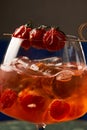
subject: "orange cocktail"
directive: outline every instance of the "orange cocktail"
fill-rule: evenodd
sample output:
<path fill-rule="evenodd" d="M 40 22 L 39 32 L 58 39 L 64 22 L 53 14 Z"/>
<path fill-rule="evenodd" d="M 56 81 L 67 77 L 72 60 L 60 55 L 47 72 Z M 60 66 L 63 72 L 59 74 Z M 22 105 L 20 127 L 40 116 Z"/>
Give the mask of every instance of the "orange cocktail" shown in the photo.
<path fill-rule="evenodd" d="M 1 80 L 4 87 L 5 88 L 1 91 L 3 92 L 1 98 L 1 111 L 6 114 L 16 118 L 19 119 L 28 121 L 36 123 L 41 123 L 43 122 L 47 124 L 49 123 L 53 123 L 75 119 L 81 116 L 85 113 L 87 109 L 86 100 L 86 93 L 87 87 L 86 89 L 87 83 L 86 84 L 87 75 L 87 71 L 84 64 L 79 64 L 81 65 L 75 63 L 67 64 L 62 64 L 61 59 L 60 59 L 56 57 L 49 58 L 42 60 L 37 60 L 33 61 L 29 60 L 26 56 L 21 58 L 15 59 L 11 62 L 9 66 L 3 66 L 2 64 L 0 71 L 0 82 Z M 26 68 L 24 67 L 27 66 Z"/>

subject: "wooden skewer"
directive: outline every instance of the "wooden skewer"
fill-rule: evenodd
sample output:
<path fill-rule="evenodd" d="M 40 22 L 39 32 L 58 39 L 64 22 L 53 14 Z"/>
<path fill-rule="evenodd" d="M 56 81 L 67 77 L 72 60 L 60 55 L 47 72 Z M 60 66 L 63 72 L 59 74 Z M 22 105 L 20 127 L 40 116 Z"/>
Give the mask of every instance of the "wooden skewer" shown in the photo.
<path fill-rule="evenodd" d="M 11 36 L 13 34 L 7 33 L 3 33 L 4 36 Z"/>
<path fill-rule="evenodd" d="M 78 29 L 78 33 L 80 38 L 81 39 L 76 41 L 86 42 L 87 42 L 87 41 L 83 35 L 83 30 L 86 26 L 87 28 L 87 22 L 82 24 L 81 24 Z M 12 34 L 10 33 L 3 33 L 4 36 L 12 36 Z"/>

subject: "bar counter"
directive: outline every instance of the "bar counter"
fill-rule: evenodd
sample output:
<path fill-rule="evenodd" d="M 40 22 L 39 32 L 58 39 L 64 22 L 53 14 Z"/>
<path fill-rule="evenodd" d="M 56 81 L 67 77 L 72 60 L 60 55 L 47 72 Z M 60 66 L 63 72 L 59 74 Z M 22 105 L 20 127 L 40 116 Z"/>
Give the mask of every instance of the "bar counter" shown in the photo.
<path fill-rule="evenodd" d="M 47 126 L 45 130 L 86 130 L 87 128 L 87 121 L 85 120 L 77 120 L 75 121 L 71 121 L 63 123 L 54 124 L 48 125 Z M 35 125 L 32 124 L 27 122 L 15 120 L 12 120 L 8 121 L 0 121 L 0 130 L 36 130 Z"/>

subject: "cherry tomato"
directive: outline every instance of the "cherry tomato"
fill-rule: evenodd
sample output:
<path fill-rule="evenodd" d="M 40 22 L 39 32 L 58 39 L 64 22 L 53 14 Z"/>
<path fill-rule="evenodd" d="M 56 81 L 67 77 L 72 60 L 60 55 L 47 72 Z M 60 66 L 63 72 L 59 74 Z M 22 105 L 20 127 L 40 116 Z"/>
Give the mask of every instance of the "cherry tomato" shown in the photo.
<path fill-rule="evenodd" d="M 45 26 L 43 26 L 36 28 L 32 29 L 32 31 L 30 33 L 30 40 L 33 47 L 40 49 L 44 49 L 43 38 L 44 35 L 46 31 Z"/>
<path fill-rule="evenodd" d="M 46 32 L 44 35 L 43 40 L 44 45 L 47 50 L 52 51 L 56 51 L 62 49 L 64 47 L 66 38 L 65 34 L 59 30 L 53 27 L 51 28 L 47 31 Z"/>
<path fill-rule="evenodd" d="M 13 105 L 17 98 L 17 94 L 14 90 L 10 89 L 6 89 L 6 91 L 5 89 L 1 96 L 0 101 L 1 109 L 9 108 Z"/>
<path fill-rule="evenodd" d="M 29 39 L 30 31 L 33 29 L 24 25 L 23 25 L 21 26 L 15 30 L 15 31 L 12 36 L 18 38 L 20 38 L 24 39 L 21 45 L 24 49 L 29 49 L 31 45 L 30 44 L 30 43 Z"/>

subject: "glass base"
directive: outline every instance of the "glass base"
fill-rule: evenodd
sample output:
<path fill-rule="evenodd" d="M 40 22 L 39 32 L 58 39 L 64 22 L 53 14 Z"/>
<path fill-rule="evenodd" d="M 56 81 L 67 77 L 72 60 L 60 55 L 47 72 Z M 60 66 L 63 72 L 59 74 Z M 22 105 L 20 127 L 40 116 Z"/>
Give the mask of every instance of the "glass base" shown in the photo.
<path fill-rule="evenodd" d="M 37 130 L 44 130 L 46 126 L 45 124 L 37 124 L 36 126 Z"/>

